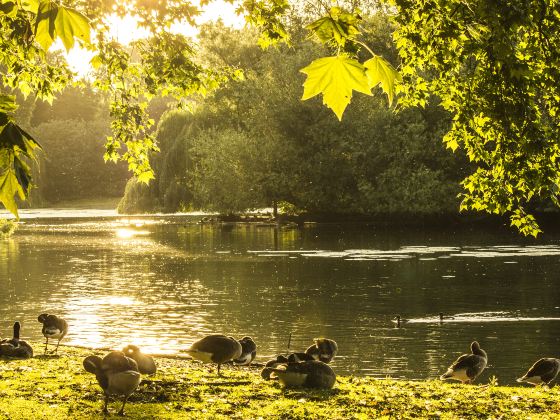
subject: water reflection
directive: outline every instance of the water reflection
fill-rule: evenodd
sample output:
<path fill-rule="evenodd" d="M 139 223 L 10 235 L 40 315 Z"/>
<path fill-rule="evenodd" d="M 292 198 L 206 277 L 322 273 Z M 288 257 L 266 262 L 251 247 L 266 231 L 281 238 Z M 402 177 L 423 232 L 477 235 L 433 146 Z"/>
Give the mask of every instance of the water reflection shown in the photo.
<path fill-rule="evenodd" d="M 23 336 L 40 340 L 39 312 L 53 312 L 65 317 L 71 326 L 66 343 L 119 348 L 134 342 L 148 352 L 178 353 L 203 334 L 222 332 L 240 337 L 249 333 L 258 342 L 260 360 L 286 350 L 291 333 L 290 350 L 304 350 L 315 336 L 328 336 L 337 340 L 340 350 L 334 365 L 337 372 L 412 379 L 437 377 L 476 338 L 489 353 L 491 368 L 483 374 L 482 381 L 495 374 L 502 383 L 509 383 L 540 356 L 559 356 L 558 322 L 560 318 L 558 280 L 560 247 L 555 237 L 539 243 L 508 235 L 484 232 L 390 231 L 371 228 L 310 225 L 302 229 L 281 230 L 245 224 L 220 226 L 198 225 L 186 217 L 28 220 L 12 239 L 0 242 L 0 334 L 7 335 L 15 318 L 23 322 Z M 395 328 L 390 321 L 398 313 L 411 320 L 401 328 Z M 445 313 L 444 323 L 439 322 L 438 312 Z"/>

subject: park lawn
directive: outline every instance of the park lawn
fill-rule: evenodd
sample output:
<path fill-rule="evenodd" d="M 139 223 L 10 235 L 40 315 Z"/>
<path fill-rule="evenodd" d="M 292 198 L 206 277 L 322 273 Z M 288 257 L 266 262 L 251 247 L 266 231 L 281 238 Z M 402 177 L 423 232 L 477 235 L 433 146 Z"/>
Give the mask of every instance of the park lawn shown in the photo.
<path fill-rule="evenodd" d="M 440 381 L 410 381 L 356 377 L 339 377 L 333 390 L 325 391 L 298 389 L 284 391 L 277 382 L 261 380 L 258 368 L 222 367 L 223 377 L 216 376 L 215 368 L 186 360 L 157 357 L 158 373 L 152 377 L 144 376 L 140 387 L 131 397 L 125 409 L 127 419 L 227 419 L 231 418 L 332 419 L 426 418 L 459 419 L 477 418 L 492 419 L 560 419 L 560 387 L 545 388 L 489 386 L 485 387 L 444 383 Z M 12 360 L 0 359 L 0 419 L 83 419 L 102 418 L 102 392 L 96 382 L 95 376 L 84 371 L 81 360 L 93 351 L 61 346 L 59 356 L 38 356 L 28 360 Z M 108 418 L 121 418 L 115 414 L 120 408 L 120 402 L 112 401 L 109 407 L 111 414 Z M 40 354 L 41 345 L 33 342 L 36 351 Z"/>

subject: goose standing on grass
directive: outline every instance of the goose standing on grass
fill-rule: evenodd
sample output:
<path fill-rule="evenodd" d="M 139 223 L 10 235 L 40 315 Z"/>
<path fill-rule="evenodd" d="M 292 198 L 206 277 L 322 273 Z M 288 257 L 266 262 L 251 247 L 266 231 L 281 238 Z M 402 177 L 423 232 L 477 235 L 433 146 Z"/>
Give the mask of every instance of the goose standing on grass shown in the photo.
<path fill-rule="evenodd" d="M 220 375 L 220 365 L 226 362 L 237 359 L 242 355 L 242 345 L 236 340 L 234 338 L 219 334 L 217 335 L 209 335 L 193 343 L 190 348 L 186 351 L 192 358 L 207 363 L 217 363 L 217 374 Z"/>
<path fill-rule="evenodd" d="M 560 370 L 560 360 L 555 358 L 542 358 L 535 362 L 523 377 L 517 379 L 517 382 L 526 382 L 535 385 L 545 384 L 548 385 L 556 378 Z"/>
<path fill-rule="evenodd" d="M 102 359 L 97 356 L 89 356 L 84 359 L 83 364 L 86 371 L 95 375 L 98 383 L 102 389 L 105 395 L 103 413 L 108 414 L 108 404 L 109 396 L 123 396 L 123 403 L 118 415 L 124 415 L 124 407 L 129 397 L 137 388 L 141 379 L 137 363 L 132 359 L 125 356 L 123 352 L 117 351 L 112 351 Z"/>
<path fill-rule="evenodd" d="M 448 368 L 447 372 L 440 377 L 441 380 L 449 379 L 461 381 L 463 383 L 472 383 L 481 372 L 486 368 L 488 359 L 487 354 L 480 346 L 478 342 L 475 341 L 471 343 L 471 354 L 463 354 Z"/>
<path fill-rule="evenodd" d="M 45 313 L 38 316 L 38 322 L 43 323 L 42 333 L 46 339 L 44 354 L 47 354 L 47 351 L 49 338 L 58 339 L 55 350 L 51 352 L 52 354 L 57 353 L 58 348 L 61 340 L 64 338 L 68 331 L 68 323 L 63 319 L 55 315 Z"/>
<path fill-rule="evenodd" d="M 129 345 L 122 349 L 124 355 L 136 361 L 140 374 L 146 374 L 151 375 L 156 373 L 157 368 L 153 358 L 149 356 L 142 353 L 138 347 L 134 345 Z"/>
<path fill-rule="evenodd" d="M 251 337 L 245 336 L 239 342 L 242 348 L 242 352 L 240 356 L 233 361 L 237 365 L 250 365 L 256 356 L 256 352 L 257 348 L 256 344 Z"/>
<path fill-rule="evenodd" d="M 330 366 L 320 361 L 313 360 L 303 362 L 283 364 L 277 367 L 265 367 L 260 375 L 264 378 L 272 378 L 277 377 L 283 386 L 288 387 L 303 387 L 310 388 L 331 389 L 336 381 L 336 375 Z"/>
<path fill-rule="evenodd" d="M 337 353 L 338 349 L 337 343 L 333 340 L 325 338 L 314 338 L 315 344 L 306 349 L 305 353 L 311 356 L 316 360 L 326 363 L 330 363 Z"/>
<path fill-rule="evenodd" d="M 16 321 L 13 326 L 13 339 L 5 339 L 0 342 L 0 356 L 6 356 L 21 359 L 25 359 L 33 357 L 33 350 L 30 344 L 23 340 L 20 340 L 20 331 L 21 327 L 20 323 Z"/>

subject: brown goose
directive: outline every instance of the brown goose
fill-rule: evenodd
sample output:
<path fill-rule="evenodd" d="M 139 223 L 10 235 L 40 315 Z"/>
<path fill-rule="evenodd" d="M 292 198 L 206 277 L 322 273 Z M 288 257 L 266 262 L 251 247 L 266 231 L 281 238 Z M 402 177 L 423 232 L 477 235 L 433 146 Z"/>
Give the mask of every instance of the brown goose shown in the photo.
<path fill-rule="evenodd" d="M 271 378 L 276 376 L 284 387 L 296 387 L 317 388 L 328 389 L 332 388 L 336 380 L 336 376 L 332 368 L 325 363 L 320 361 L 313 360 L 301 362 L 282 364 L 277 367 L 265 367 L 261 376 Z"/>
<path fill-rule="evenodd" d="M 136 361 L 140 374 L 146 374 L 151 375 L 156 373 L 157 368 L 153 358 L 149 356 L 142 353 L 138 347 L 134 345 L 129 345 L 122 349 L 124 355 Z"/>
<path fill-rule="evenodd" d="M 205 363 L 215 363 L 218 365 L 217 370 L 218 375 L 220 375 L 220 365 L 228 361 L 238 359 L 242 353 L 242 347 L 240 343 L 232 337 L 228 337 L 224 335 L 209 335 L 193 343 L 190 348 L 186 352 L 194 359 L 199 360 Z"/>
<path fill-rule="evenodd" d="M 471 343 L 471 354 L 463 354 L 450 366 L 445 374 L 441 375 L 440 379 L 444 380 L 449 379 L 461 381 L 463 383 L 472 383 L 476 378 L 486 367 L 488 359 L 486 352 L 482 350 L 478 342 L 476 341 Z"/>
<path fill-rule="evenodd" d="M 97 356 L 89 356 L 84 359 L 83 364 L 86 371 L 95 374 L 97 380 L 105 395 L 105 399 L 103 412 L 108 413 L 108 404 L 109 396 L 123 396 L 123 403 L 118 415 L 124 415 L 124 407 L 129 397 L 137 388 L 140 382 L 141 376 L 138 370 L 137 363 L 132 359 L 125 356 L 123 352 L 117 351 L 112 351 L 102 359 Z"/>
<path fill-rule="evenodd" d="M 5 339 L 0 342 L 0 356 L 5 356 L 13 358 L 24 359 L 33 357 L 33 349 L 30 344 L 23 340 L 20 340 L 20 331 L 21 327 L 20 323 L 16 321 L 13 326 L 13 339 Z"/>
<path fill-rule="evenodd" d="M 555 379 L 560 370 L 560 360 L 555 358 L 542 358 L 535 362 L 523 377 L 517 379 L 517 382 L 526 382 L 534 385 L 547 384 L 547 385 Z"/>
<path fill-rule="evenodd" d="M 305 353 L 311 356 L 316 360 L 321 361 L 325 363 L 330 363 L 337 353 L 338 349 L 337 343 L 333 340 L 325 338 L 315 338 L 315 344 L 306 349 Z"/>
<path fill-rule="evenodd" d="M 237 365 L 250 365 L 256 356 L 256 352 L 257 348 L 256 344 L 251 337 L 245 336 L 239 342 L 242 348 L 242 352 L 240 356 L 233 361 Z"/>
<path fill-rule="evenodd" d="M 38 322 L 43 323 L 42 333 L 46 339 L 44 354 L 46 354 L 48 345 L 49 338 L 58 339 L 58 341 L 55 350 L 51 353 L 57 353 L 58 348 L 61 340 L 67 334 L 68 330 L 68 323 L 63 319 L 54 315 L 45 313 L 38 316 Z"/>

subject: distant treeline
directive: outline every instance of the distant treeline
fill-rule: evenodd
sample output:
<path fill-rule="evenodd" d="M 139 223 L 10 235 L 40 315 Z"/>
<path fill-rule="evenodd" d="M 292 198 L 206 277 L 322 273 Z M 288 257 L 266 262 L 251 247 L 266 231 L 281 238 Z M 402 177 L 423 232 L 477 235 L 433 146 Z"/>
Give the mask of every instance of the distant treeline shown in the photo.
<path fill-rule="evenodd" d="M 458 211 L 460 183 L 467 173 L 468 163 L 444 148 L 442 138 L 450 123 L 450 117 L 439 107 L 431 105 L 426 108 L 397 112 L 387 107 L 387 99 L 379 92 L 374 99 L 356 96 L 342 123 L 319 100 L 300 101 L 304 76 L 298 71 L 321 53 L 313 42 L 294 43 L 302 47 L 262 50 L 257 47 L 254 35 L 248 30 L 235 30 L 219 25 L 206 26 L 200 34 L 200 44 L 208 61 L 240 66 L 245 72 L 245 80 L 232 83 L 195 105 L 194 113 L 174 111 L 164 115 L 158 125 L 157 138 L 161 152 L 151 157 L 157 178 L 147 186 L 130 179 L 118 210 L 123 213 L 204 209 L 228 214 L 277 205 L 287 211 L 303 211 L 312 213 L 393 214 L 434 214 Z M 371 34 L 367 44 L 397 64 L 388 21 L 381 16 L 366 23 Z M 295 32 L 292 36 L 303 38 L 307 34 Z"/>

